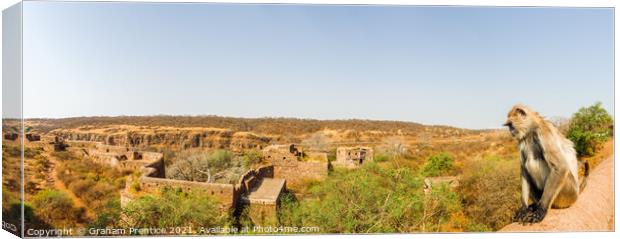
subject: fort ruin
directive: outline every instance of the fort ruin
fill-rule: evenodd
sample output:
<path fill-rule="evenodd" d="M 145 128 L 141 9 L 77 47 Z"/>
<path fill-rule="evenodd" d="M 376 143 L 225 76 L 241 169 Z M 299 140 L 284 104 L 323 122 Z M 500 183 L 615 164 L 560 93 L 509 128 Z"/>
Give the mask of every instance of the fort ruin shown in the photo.
<path fill-rule="evenodd" d="M 164 157 L 162 153 L 139 150 L 134 148 L 106 144 L 102 142 L 84 141 L 63 141 L 61 137 L 56 137 L 54 142 L 56 146 L 60 141 L 66 147 L 71 146 L 78 152 L 97 163 L 124 170 L 131 170 L 140 172 L 140 176 L 136 178 L 128 178 L 124 189 L 121 193 L 121 206 L 125 206 L 131 201 L 145 194 L 158 193 L 162 187 L 180 188 L 184 190 L 197 190 L 205 192 L 213 199 L 219 203 L 221 212 L 239 212 L 246 207 L 250 209 L 249 215 L 252 220 L 263 225 L 268 225 L 275 222 L 281 197 L 287 190 L 287 184 L 291 182 L 295 183 L 305 180 L 323 180 L 328 174 L 328 162 L 307 162 L 301 161 L 305 154 L 301 148 L 293 144 L 285 145 L 275 145 L 267 147 L 263 150 L 264 155 L 263 164 L 249 170 L 241 176 L 236 183 L 210 183 L 194 181 L 189 181 L 166 178 L 166 173 Z"/>
<path fill-rule="evenodd" d="M 36 134 L 29 133 L 25 134 L 26 139 L 31 142 L 39 141 L 41 140 L 41 136 L 37 134 Z"/>
<path fill-rule="evenodd" d="M 19 134 L 15 133 L 4 133 L 4 139 L 7 140 L 14 141 L 18 138 Z"/>
<path fill-rule="evenodd" d="M 336 151 L 336 160 L 333 164 L 343 166 L 349 168 L 353 168 L 361 166 L 364 162 L 368 161 L 372 161 L 374 156 L 374 150 L 369 147 L 355 146 L 357 147 L 338 147 Z"/>
<path fill-rule="evenodd" d="M 263 156 L 266 162 L 274 166 L 274 178 L 284 178 L 288 183 L 293 184 L 299 183 L 305 180 L 320 180 L 326 178 L 328 174 L 329 163 L 326 156 L 325 156 L 324 160 L 314 161 L 304 161 L 304 158 L 308 155 L 301 146 L 294 144 L 282 144 L 280 145 L 272 145 L 263 149 Z"/>

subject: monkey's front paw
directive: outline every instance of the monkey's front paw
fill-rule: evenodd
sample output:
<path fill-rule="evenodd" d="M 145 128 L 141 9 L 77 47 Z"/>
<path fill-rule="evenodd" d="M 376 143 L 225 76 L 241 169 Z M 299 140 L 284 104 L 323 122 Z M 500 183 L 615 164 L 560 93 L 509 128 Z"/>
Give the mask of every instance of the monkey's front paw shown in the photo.
<path fill-rule="evenodd" d="M 524 222 L 531 223 L 538 223 L 542 221 L 546 215 L 547 211 L 547 209 L 538 205 L 536 205 L 534 209 L 533 207 L 533 210 L 529 211 L 526 217 L 525 216 Z"/>
<path fill-rule="evenodd" d="M 523 222 L 527 215 L 529 211 L 530 211 L 528 207 L 520 207 L 516 212 L 513 218 L 513 221 L 519 222 Z"/>

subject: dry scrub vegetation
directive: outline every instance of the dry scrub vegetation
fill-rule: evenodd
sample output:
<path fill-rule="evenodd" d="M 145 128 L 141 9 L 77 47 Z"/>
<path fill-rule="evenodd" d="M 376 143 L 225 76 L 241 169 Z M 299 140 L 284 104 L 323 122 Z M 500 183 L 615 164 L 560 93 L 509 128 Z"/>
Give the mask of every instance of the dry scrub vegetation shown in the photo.
<path fill-rule="evenodd" d="M 278 118 L 247 119 L 212 116 L 150 116 L 146 117 L 101 117 L 29 120 L 40 133 L 60 128 L 67 129 L 78 128 L 95 130 L 116 125 L 130 125 L 134 127 L 208 127 L 265 134 L 274 139 L 268 143 L 300 143 L 308 150 L 328 153 L 328 159 L 333 161 L 337 146 L 368 145 L 375 149 L 374 162 L 366 161 L 362 167 L 355 169 L 332 168 L 327 179 L 323 181 L 309 180 L 289 187 L 289 192 L 283 196 L 276 224 L 286 226 L 318 226 L 322 233 L 456 232 L 463 231 L 495 231 L 510 223 L 520 198 L 519 162 L 516 143 L 505 130 L 468 130 L 439 126 L 425 126 L 415 123 L 388 121 L 348 120 L 317 120 Z M 27 206 L 29 226 L 46 228 L 67 225 L 86 224 L 97 228 L 130 226 L 139 227 L 200 226 L 253 225 L 247 214 L 242 212 L 239 218 L 217 209 L 218 204 L 207 195 L 170 188 L 162 188 L 160 194 L 142 195 L 122 209 L 119 202 L 119 191 L 125 187 L 125 178 L 133 172 L 121 171 L 95 163 L 71 152 L 54 152 L 49 155 L 60 160 L 56 168 L 57 176 L 67 188 L 81 200 L 75 200 L 64 191 L 32 185 Z M 261 153 L 255 150 L 236 152 L 226 148 L 200 148 L 179 150 L 160 145 L 149 145 L 165 155 L 168 178 L 206 182 L 235 183 L 239 176 L 254 165 L 260 163 Z M 582 156 L 593 164 L 613 154 L 611 117 L 596 104 L 582 109 L 559 127 L 575 144 Z M 14 186 L 17 181 L 16 175 L 9 173 L 3 180 L 3 213 L 11 215 L 16 213 L 15 204 L 19 196 Z M 36 148 L 27 148 L 25 154 L 30 159 L 28 169 L 34 175 L 49 175 L 49 160 Z M 5 146 L 3 150 L 3 168 L 5 172 L 14 170 L 20 153 L 18 148 Z M 434 177 L 453 177 L 458 179 L 458 186 L 441 183 L 428 190 L 425 186 L 425 179 Z M 76 201 L 80 201 L 97 214 L 92 219 Z M 68 212 L 59 217 L 53 210 Z"/>

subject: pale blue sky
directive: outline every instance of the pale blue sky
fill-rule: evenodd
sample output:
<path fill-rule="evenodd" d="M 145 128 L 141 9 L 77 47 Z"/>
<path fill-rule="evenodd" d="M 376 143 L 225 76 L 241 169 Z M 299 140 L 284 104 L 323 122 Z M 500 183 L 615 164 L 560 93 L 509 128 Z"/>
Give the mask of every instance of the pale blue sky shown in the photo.
<path fill-rule="evenodd" d="M 580 107 L 599 101 L 613 114 L 613 10 L 609 8 L 514 8 L 466 7 L 274 5 L 25 2 L 24 10 L 24 117 L 60 117 L 106 115 L 215 115 L 245 117 L 288 117 L 326 119 L 366 119 L 397 120 L 471 128 L 499 128 L 512 104 L 526 103 L 546 116 L 569 116 Z"/>

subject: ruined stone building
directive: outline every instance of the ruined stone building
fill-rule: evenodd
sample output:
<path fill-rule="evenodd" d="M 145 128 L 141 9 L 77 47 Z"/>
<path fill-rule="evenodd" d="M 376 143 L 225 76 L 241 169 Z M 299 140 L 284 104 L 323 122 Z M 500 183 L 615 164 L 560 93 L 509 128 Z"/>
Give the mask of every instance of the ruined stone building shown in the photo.
<path fill-rule="evenodd" d="M 31 142 L 38 141 L 42 140 L 41 139 L 41 136 L 37 134 L 28 133 L 25 135 L 27 140 Z"/>
<path fill-rule="evenodd" d="M 295 184 L 308 179 L 320 180 L 326 178 L 328 174 L 328 162 L 325 156 L 323 161 L 305 161 L 307 154 L 303 150 L 303 148 L 295 144 L 285 144 L 281 145 L 272 145 L 262 149 L 263 156 L 266 162 L 274 167 L 274 178 L 284 178 L 290 184 Z"/>
<path fill-rule="evenodd" d="M 277 211 L 280 204 L 281 197 L 286 191 L 286 180 L 282 178 L 274 178 L 274 166 L 265 166 L 252 170 L 250 170 L 241 177 L 237 186 L 240 196 L 239 208 L 249 208 L 249 215 L 253 222 L 259 225 L 276 225 L 277 219 Z"/>
<path fill-rule="evenodd" d="M 65 151 L 67 147 L 69 147 L 70 146 L 66 143 L 65 142 L 64 138 L 57 136 L 55 136 L 53 142 L 50 143 L 54 145 L 54 151 Z"/>
<path fill-rule="evenodd" d="M 361 165 L 367 161 L 372 161 L 374 156 L 374 150 L 369 147 L 356 146 L 356 147 L 337 147 L 336 157 L 335 165 L 343 166 L 348 168 L 352 168 L 357 167 Z"/>
<path fill-rule="evenodd" d="M 4 135 L 4 139 L 7 140 L 13 141 L 17 139 L 19 135 L 16 133 L 5 133 Z"/>
<path fill-rule="evenodd" d="M 195 190 L 205 192 L 219 203 L 221 212 L 241 212 L 244 208 L 249 208 L 249 215 L 256 224 L 263 225 L 274 225 L 277 220 L 277 213 L 282 195 L 287 191 L 288 182 L 296 183 L 301 180 L 314 179 L 323 179 L 327 176 L 328 168 L 328 162 L 307 162 L 301 161 L 305 155 L 301 147 L 293 144 L 267 146 L 263 151 L 264 155 L 264 164 L 251 169 L 242 175 L 236 183 L 213 183 L 179 180 L 166 178 L 166 172 L 163 153 L 144 151 L 127 146 L 110 145 L 102 142 L 84 141 L 65 141 L 60 137 L 55 137 L 55 146 L 65 147 L 72 146 L 95 162 L 122 169 L 140 171 L 140 176 L 136 178 L 128 177 L 125 189 L 121 191 L 121 206 L 125 206 L 131 201 L 137 199 L 140 195 L 156 193 L 163 187 L 179 188 L 183 190 Z"/>
<path fill-rule="evenodd" d="M 142 174 L 135 183 L 128 179 L 126 188 L 121 194 L 121 204 L 125 205 L 137 196 L 131 192 L 131 185 L 137 185 L 141 192 L 154 193 L 164 186 L 179 188 L 186 190 L 198 190 L 206 192 L 213 198 L 220 202 L 220 209 L 224 211 L 239 211 L 245 208 L 249 208 L 249 215 L 256 224 L 263 225 L 275 225 L 277 218 L 277 212 L 282 194 L 287 190 L 287 184 L 289 180 L 295 182 L 309 177 L 319 179 L 327 176 L 327 162 L 320 164 L 316 163 L 299 161 L 304 155 L 303 151 L 295 145 L 275 145 L 265 148 L 265 160 L 267 164 L 247 171 L 239 179 L 237 183 L 210 183 L 179 180 L 166 178 L 163 157 L 162 153 L 136 151 L 131 148 L 98 144 L 94 147 L 87 150 L 89 156 L 99 162 L 121 168 L 140 170 Z M 269 155 L 271 160 L 266 160 Z"/>
<path fill-rule="evenodd" d="M 278 145 L 271 145 L 266 147 L 262 150 L 264 158 L 268 161 L 278 159 L 285 160 L 289 159 L 289 160 L 293 159 L 298 160 L 305 156 L 303 149 L 301 146 L 294 144 L 282 144 Z"/>

